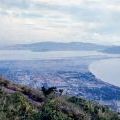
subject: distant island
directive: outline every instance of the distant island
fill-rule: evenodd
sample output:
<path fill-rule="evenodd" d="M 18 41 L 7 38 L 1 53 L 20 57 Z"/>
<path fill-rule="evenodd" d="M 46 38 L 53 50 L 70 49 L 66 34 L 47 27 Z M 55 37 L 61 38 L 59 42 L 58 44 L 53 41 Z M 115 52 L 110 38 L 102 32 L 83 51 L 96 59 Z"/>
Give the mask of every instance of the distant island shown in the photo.
<path fill-rule="evenodd" d="M 4 49 L 20 50 L 29 50 L 42 52 L 45 51 L 64 51 L 62 50 L 67 51 L 72 51 L 76 50 L 77 51 L 82 50 L 89 51 L 93 50 L 91 51 L 95 50 L 100 51 L 105 49 L 108 48 L 107 46 L 94 44 L 93 43 L 89 43 L 75 42 L 66 43 L 58 42 L 38 42 L 40 43 L 25 44 L 20 44 L 12 46 L 6 46 L 8 47 Z"/>
<path fill-rule="evenodd" d="M 16 44 L 18 45 L 0 47 L 1 50 L 30 50 L 36 52 L 40 52 L 55 51 L 97 51 L 106 53 L 115 54 L 120 54 L 120 46 L 112 46 L 114 45 L 110 46 L 102 45 L 91 43 L 75 42 L 64 43 L 62 42 L 37 42 L 39 43 L 23 44 Z"/>
<path fill-rule="evenodd" d="M 104 50 L 102 51 L 104 52 L 114 54 L 120 54 L 120 46 L 114 46 L 107 48 Z"/>

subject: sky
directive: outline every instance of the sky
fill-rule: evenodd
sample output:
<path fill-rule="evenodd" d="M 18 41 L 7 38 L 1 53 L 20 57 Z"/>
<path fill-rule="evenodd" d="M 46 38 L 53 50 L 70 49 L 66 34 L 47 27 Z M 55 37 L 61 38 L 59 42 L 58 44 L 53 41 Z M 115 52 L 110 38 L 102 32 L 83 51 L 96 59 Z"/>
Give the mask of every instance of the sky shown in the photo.
<path fill-rule="evenodd" d="M 0 45 L 8 44 L 12 44 L 42 42 L 48 41 L 61 42 L 81 42 L 102 44 L 111 45 L 111 44 L 120 45 L 120 0 L 0 0 Z"/>

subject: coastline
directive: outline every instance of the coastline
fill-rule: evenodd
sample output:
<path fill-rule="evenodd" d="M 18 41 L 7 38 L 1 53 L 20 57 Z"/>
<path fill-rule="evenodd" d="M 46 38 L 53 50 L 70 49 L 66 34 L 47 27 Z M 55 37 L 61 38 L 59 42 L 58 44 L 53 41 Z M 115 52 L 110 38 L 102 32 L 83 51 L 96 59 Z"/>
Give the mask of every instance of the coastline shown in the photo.
<path fill-rule="evenodd" d="M 120 58 L 109 58 L 111 59 L 106 59 L 100 60 L 93 62 L 89 65 L 89 68 L 90 72 L 96 76 L 96 78 L 101 79 L 103 82 L 113 85 L 117 87 L 120 87 L 120 83 L 119 78 L 120 73 L 118 69 L 119 69 L 120 64 L 119 60 L 120 62 Z M 113 62 L 114 61 L 116 62 Z"/>

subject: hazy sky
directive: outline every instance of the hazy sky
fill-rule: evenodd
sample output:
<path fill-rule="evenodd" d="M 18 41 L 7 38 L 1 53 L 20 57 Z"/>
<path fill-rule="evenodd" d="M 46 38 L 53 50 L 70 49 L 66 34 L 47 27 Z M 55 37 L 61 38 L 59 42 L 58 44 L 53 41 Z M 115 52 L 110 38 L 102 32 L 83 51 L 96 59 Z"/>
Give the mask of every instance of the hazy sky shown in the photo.
<path fill-rule="evenodd" d="M 84 42 L 90 42 L 106 44 L 119 44 L 120 46 L 120 0 L 0 0 L 0 44 L 26 43 L 37 42 L 51 41 L 62 42 L 73 42 L 77 41 Z"/>

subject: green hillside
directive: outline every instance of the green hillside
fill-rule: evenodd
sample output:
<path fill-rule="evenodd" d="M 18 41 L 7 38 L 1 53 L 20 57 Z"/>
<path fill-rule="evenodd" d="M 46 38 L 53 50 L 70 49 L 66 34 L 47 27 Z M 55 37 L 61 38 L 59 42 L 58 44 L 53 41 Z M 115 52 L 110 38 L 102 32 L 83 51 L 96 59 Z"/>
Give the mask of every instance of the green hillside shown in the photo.
<path fill-rule="evenodd" d="M 25 86 L 22 86 L 14 84 L 11 83 L 6 80 L 3 80 L 1 77 L 0 82 L 0 120 L 120 120 L 117 113 L 112 112 L 109 108 L 90 101 L 85 100 L 81 98 L 64 96 L 62 94 L 62 90 L 56 90 L 56 88 L 51 88 L 47 90 L 44 88 L 40 89 L 42 90 L 37 90 L 31 89 Z"/>

